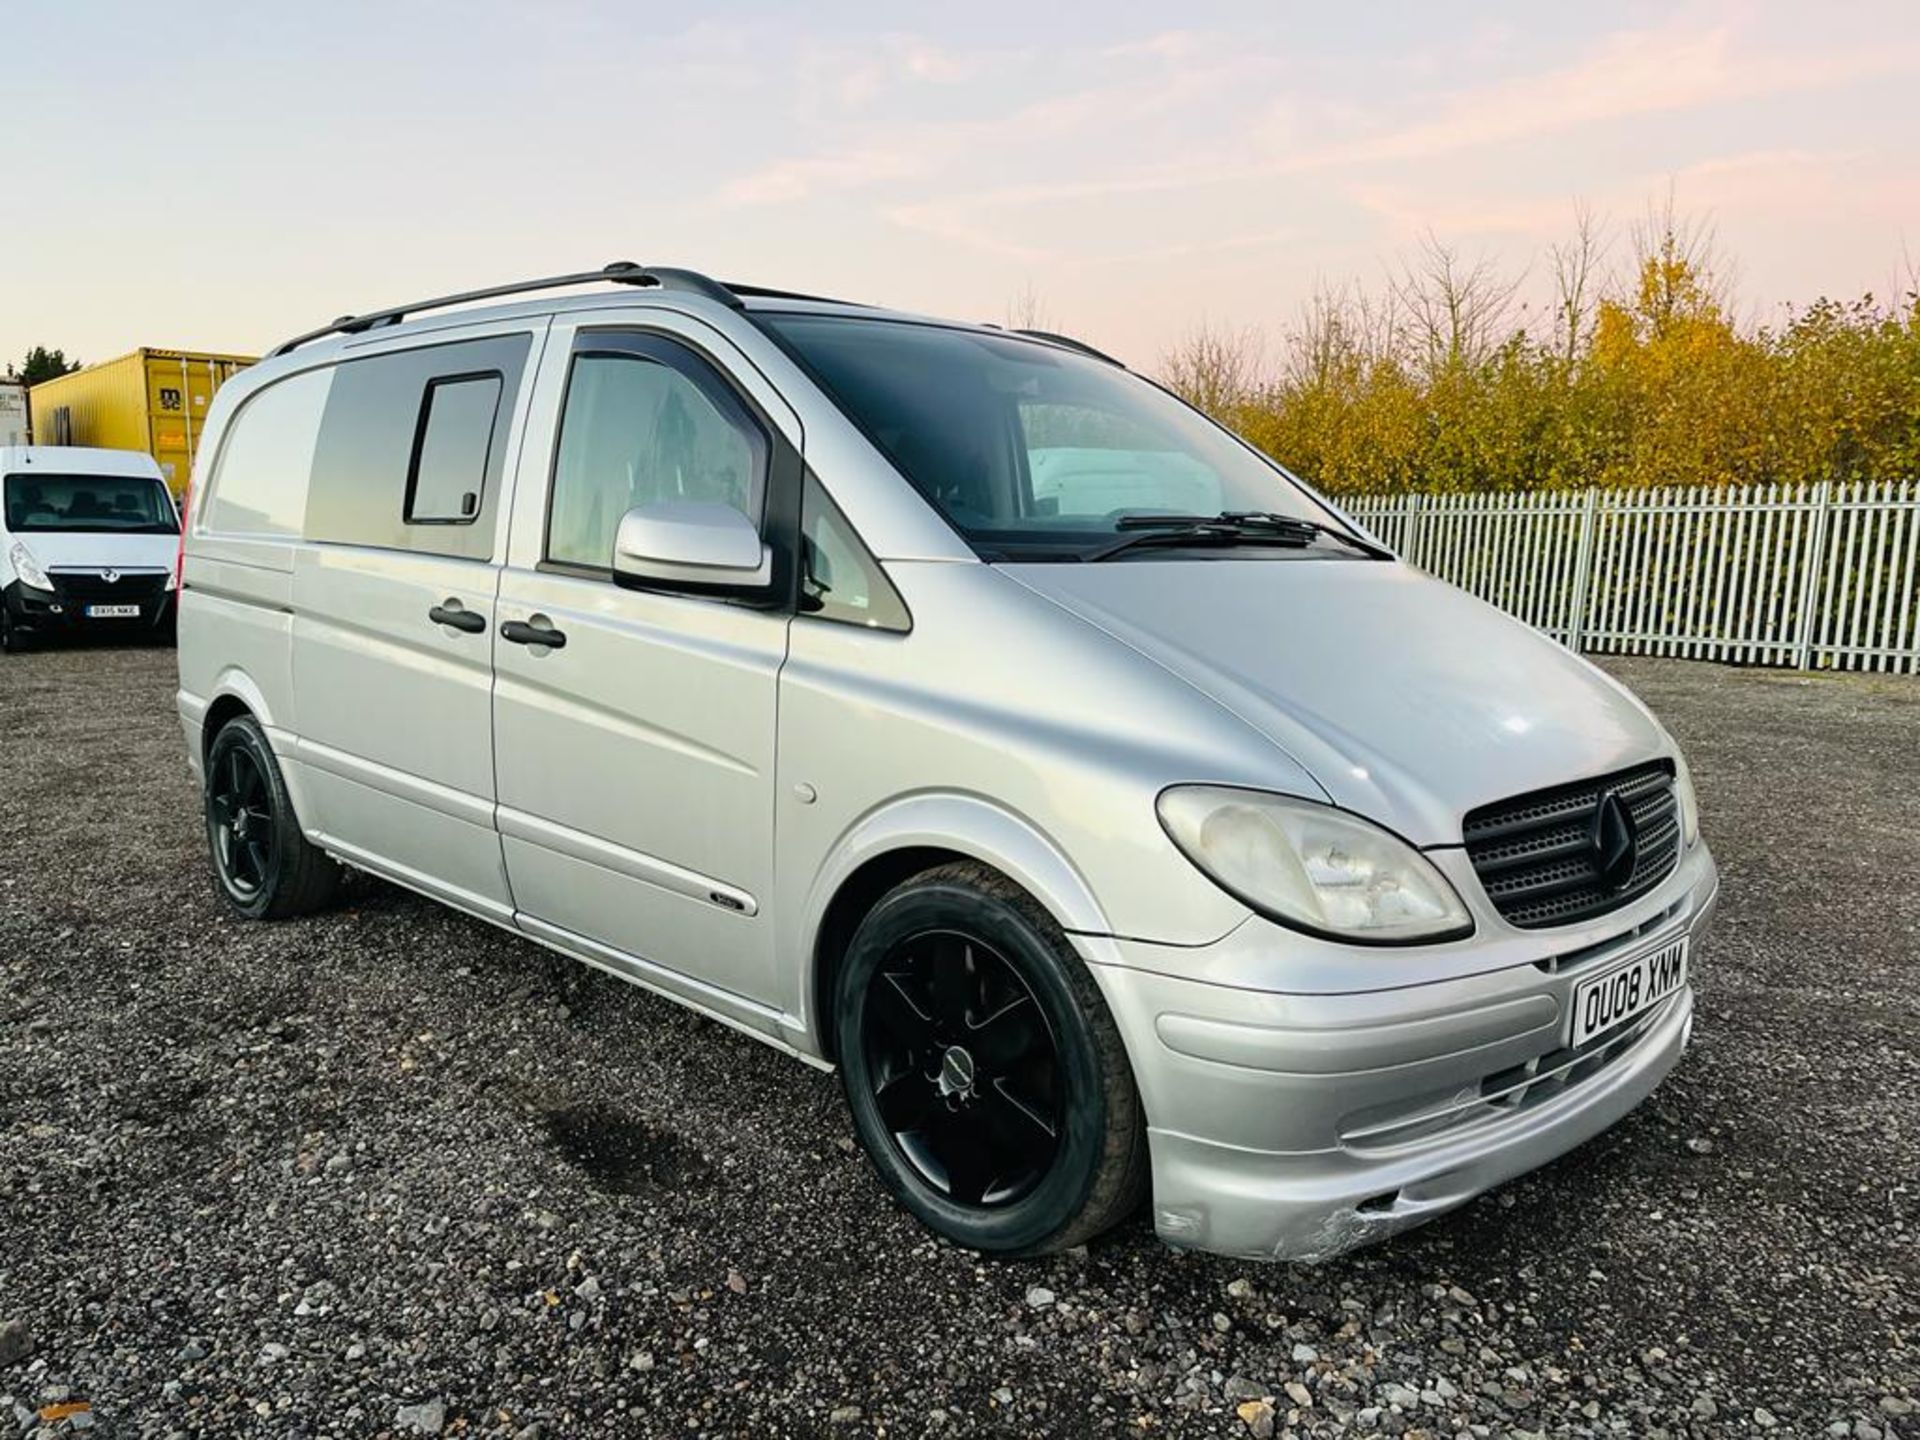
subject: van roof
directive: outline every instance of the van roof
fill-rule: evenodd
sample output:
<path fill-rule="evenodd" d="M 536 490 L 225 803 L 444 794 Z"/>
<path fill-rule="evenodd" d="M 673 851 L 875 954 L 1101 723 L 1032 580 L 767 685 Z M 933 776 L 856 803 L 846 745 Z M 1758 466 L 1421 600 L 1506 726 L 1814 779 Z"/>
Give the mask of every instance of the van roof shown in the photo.
<path fill-rule="evenodd" d="M 0 474 L 41 473 L 139 476 L 164 480 L 160 467 L 151 455 L 140 451 L 91 447 L 50 445 L 0 447 Z"/>
<path fill-rule="evenodd" d="M 958 322 L 888 310 L 858 302 L 802 294 L 746 283 L 717 281 L 695 271 L 674 267 L 649 267 L 619 260 L 594 271 L 582 271 L 498 285 L 426 299 L 363 314 L 348 315 L 282 343 L 269 353 L 270 362 L 317 341 L 339 336 L 332 349 L 345 348 L 351 338 L 401 326 L 406 330 L 433 328 L 417 320 L 426 311 L 456 311 L 439 318 L 442 325 L 493 321 L 589 309 L 631 306 L 637 298 L 631 293 L 572 294 L 563 298 L 484 305 L 478 302 L 594 284 L 634 287 L 657 296 L 665 292 L 695 311 L 707 305 L 735 311 L 855 312 L 901 320 L 953 326 Z M 1077 350 L 1110 363 L 1120 363 L 1069 336 L 1037 330 L 1019 330 L 1012 332 Z M 969 327 L 959 323 L 958 328 L 999 329 L 992 326 Z"/>

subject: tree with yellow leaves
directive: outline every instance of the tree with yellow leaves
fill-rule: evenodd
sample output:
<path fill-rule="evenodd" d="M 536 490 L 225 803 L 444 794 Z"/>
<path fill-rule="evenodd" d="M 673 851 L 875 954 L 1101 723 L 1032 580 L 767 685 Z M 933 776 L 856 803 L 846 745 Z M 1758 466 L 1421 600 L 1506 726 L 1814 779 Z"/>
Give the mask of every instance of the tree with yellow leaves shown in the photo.
<path fill-rule="evenodd" d="M 1285 336 L 1270 367 L 1258 332 L 1197 329 L 1163 360 L 1169 385 L 1317 484 L 1334 492 L 1467 491 L 1896 479 L 1920 473 L 1920 296 L 1911 284 L 1897 302 L 1820 300 L 1774 327 L 1742 325 L 1733 313 L 1731 272 L 1709 231 L 1678 218 L 1670 201 L 1633 228 L 1627 274 L 1610 287 L 1601 284 L 1603 229 L 1583 210 L 1572 243 L 1549 250 L 1554 302 L 1539 335 L 1529 332 L 1515 282 L 1429 237 L 1378 297 L 1351 287 L 1321 290 Z"/>

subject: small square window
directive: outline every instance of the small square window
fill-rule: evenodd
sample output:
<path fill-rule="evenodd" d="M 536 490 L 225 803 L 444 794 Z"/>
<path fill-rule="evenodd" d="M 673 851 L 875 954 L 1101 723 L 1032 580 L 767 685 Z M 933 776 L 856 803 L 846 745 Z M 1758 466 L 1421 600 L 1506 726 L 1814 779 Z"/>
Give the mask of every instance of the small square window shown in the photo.
<path fill-rule="evenodd" d="M 426 387 L 408 484 L 404 519 L 411 524 L 470 524 L 479 516 L 502 385 L 499 374 L 434 380 Z"/>

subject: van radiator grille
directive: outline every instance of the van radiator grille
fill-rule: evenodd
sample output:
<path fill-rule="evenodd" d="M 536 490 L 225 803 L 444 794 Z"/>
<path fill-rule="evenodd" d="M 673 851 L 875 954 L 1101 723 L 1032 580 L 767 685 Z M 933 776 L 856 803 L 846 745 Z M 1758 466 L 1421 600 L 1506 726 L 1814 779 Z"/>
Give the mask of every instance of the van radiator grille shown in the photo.
<path fill-rule="evenodd" d="M 1680 847 L 1680 818 L 1671 762 L 1660 761 L 1589 780 L 1537 791 L 1478 808 L 1466 816 L 1463 833 L 1466 851 L 1488 896 L 1504 918 L 1517 927 L 1532 929 L 1568 924 L 1611 912 L 1657 886 L 1677 865 Z M 1603 872 L 1602 850 L 1596 842 L 1599 812 L 1608 795 L 1617 795 L 1629 818 L 1634 847 L 1631 869 L 1609 880 Z"/>
<path fill-rule="evenodd" d="M 166 572 L 134 573 L 121 572 L 117 581 L 108 582 L 100 571 L 58 570 L 49 573 L 57 594 L 64 600 L 74 603 L 136 603 L 152 599 L 162 594 L 168 577 Z"/>

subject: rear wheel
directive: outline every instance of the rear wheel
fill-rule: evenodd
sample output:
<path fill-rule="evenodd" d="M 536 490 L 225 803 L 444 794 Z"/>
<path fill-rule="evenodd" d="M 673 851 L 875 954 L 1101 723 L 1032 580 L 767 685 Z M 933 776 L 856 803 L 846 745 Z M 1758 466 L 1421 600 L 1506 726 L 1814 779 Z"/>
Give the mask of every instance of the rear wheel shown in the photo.
<path fill-rule="evenodd" d="M 1141 1201 L 1148 1178 L 1143 1115 L 1121 1039 L 1087 968 L 1043 909 L 1008 879 L 981 865 L 955 864 L 915 877 L 882 898 L 857 929 L 838 977 L 836 1013 L 843 1079 L 857 1131 L 889 1189 L 928 1226 L 970 1248 L 1012 1254 L 1043 1253 L 1075 1245 L 1118 1222 Z"/>
<path fill-rule="evenodd" d="M 251 716 L 239 716 L 222 726 L 208 750 L 205 783 L 206 822 L 217 884 L 232 908 L 247 919 L 276 920 L 313 913 L 331 902 L 340 880 L 340 866 L 303 836 L 280 770 L 262 729 Z"/>

